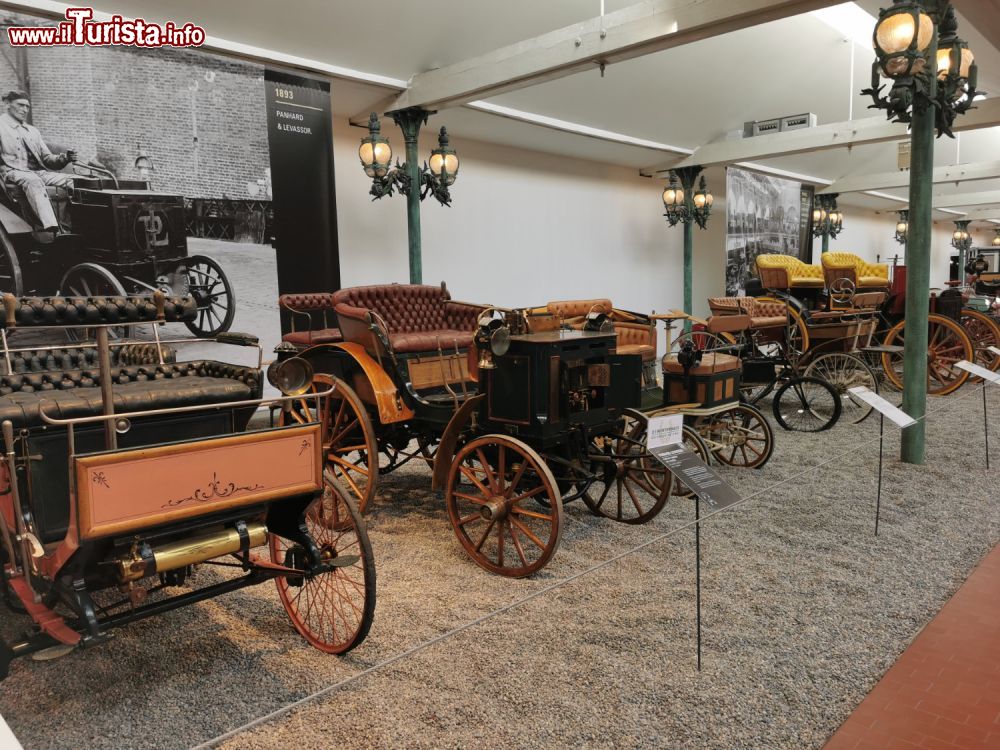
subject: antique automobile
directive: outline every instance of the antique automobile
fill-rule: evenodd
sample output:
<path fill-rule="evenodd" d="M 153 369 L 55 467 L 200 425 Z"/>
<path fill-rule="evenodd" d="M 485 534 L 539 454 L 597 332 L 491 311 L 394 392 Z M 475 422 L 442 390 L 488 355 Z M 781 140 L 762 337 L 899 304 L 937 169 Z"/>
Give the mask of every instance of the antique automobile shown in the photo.
<path fill-rule="evenodd" d="M 74 188 L 48 188 L 57 215 L 68 230 L 42 243 L 36 219 L 19 190 L 0 184 L 0 292 L 14 295 L 117 296 L 149 294 L 158 290 L 169 296 L 193 296 L 198 314 L 183 323 L 196 335 L 210 336 L 230 329 L 235 313 L 235 300 L 231 283 L 218 263 L 209 256 L 188 254 L 183 196 L 153 190 L 147 181 L 121 180 L 97 165 L 74 163 Z"/>
<path fill-rule="evenodd" d="M 271 400 L 261 400 L 260 349 L 253 335 L 221 333 L 217 343 L 256 348 L 257 368 L 207 360 L 178 361 L 176 347 L 188 342 L 162 340 L 157 333 L 162 323 L 191 321 L 198 312 L 193 298 L 168 298 L 157 292 L 139 297 L 3 298 L 0 322 L 2 377 L 0 381 L 0 426 L 5 456 L 0 468 L 0 556 L 3 598 L 12 610 L 26 615 L 33 628 L 11 642 L 0 641 L 0 677 L 6 676 L 13 658 L 43 651 L 88 647 L 107 641 L 112 628 L 272 579 L 295 629 L 317 650 L 339 654 L 361 643 L 370 628 L 375 602 L 375 574 L 371 547 L 356 507 L 324 468 L 320 423 L 307 421 L 287 427 L 247 430 L 248 421 L 261 404 L 289 408 L 312 383 L 312 370 L 296 357 L 268 370 L 269 380 L 287 395 Z M 96 332 L 96 343 L 23 349 L 9 345 L 25 328 L 86 326 Z M 107 328 L 121 324 L 153 326 L 154 343 L 110 342 Z"/>
<path fill-rule="evenodd" d="M 415 458 L 433 465 L 433 488 L 443 491 L 452 526 L 463 548 L 481 568 L 511 577 L 528 576 L 545 566 L 559 545 L 564 503 L 581 499 L 593 513 L 625 523 L 647 523 L 662 509 L 671 492 L 665 469 L 655 466 L 641 439 L 632 436 L 631 410 L 640 405 L 640 355 L 618 353 L 615 332 L 600 322 L 586 330 L 545 329 L 522 310 L 507 310 L 453 301 L 445 287 L 394 284 L 343 289 L 328 297 L 336 315 L 338 341 L 330 341 L 329 318 L 321 332 L 328 342 L 309 344 L 304 332 L 279 347 L 282 357 L 297 353 L 316 370 L 313 392 L 334 392 L 323 398 L 323 414 L 316 415 L 305 398 L 288 415 L 295 421 L 320 421 L 324 426 L 324 448 L 330 467 L 365 509 L 375 494 L 380 476 Z M 313 309 L 322 308 L 321 300 L 309 298 Z"/>

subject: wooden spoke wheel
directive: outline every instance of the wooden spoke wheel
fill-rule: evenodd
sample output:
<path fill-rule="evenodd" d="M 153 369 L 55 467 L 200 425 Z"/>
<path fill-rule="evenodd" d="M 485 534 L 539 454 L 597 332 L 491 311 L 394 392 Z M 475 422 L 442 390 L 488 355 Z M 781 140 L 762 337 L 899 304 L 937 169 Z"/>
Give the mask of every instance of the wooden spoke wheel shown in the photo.
<path fill-rule="evenodd" d="M 810 339 L 808 327 L 804 318 L 797 308 L 786 300 L 779 299 L 774 297 L 763 296 L 756 298 L 756 301 L 783 304 L 786 310 L 787 324 L 784 340 L 789 349 L 800 354 L 806 353 L 810 346 Z"/>
<path fill-rule="evenodd" d="M 312 565 L 304 548 L 272 533 L 269 544 L 272 562 L 305 572 L 301 575 L 278 576 L 276 580 L 279 596 L 295 628 L 312 646 L 326 653 L 344 653 L 361 643 L 369 631 L 374 613 L 376 594 L 376 576 L 372 548 L 362 519 L 353 501 L 327 470 L 324 474 L 325 486 L 324 493 L 310 504 L 305 513 L 305 525 L 320 554 L 320 566 Z"/>
<path fill-rule="evenodd" d="M 593 514 L 628 524 L 643 524 L 653 519 L 662 509 L 669 498 L 672 483 L 668 471 L 646 448 L 647 416 L 630 409 L 623 419 L 621 433 L 596 437 L 591 447 L 589 469 L 597 478 L 581 497 Z"/>
<path fill-rule="evenodd" d="M 848 353 L 828 353 L 818 357 L 809 364 L 804 373 L 807 377 L 820 378 L 832 385 L 837 391 L 840 397 L 842 406 L 842 416 L 855 425 L 863 421 L 873 412 L 873 407 L 849 393 L 850 388 L 864 386 L 877 393 L 878 389 L 878 378 L 870 366 L 859 356 Z"/>
<path fill-rule="evenodd" d="M 759 468 L 767 462 L 773 452 L 774 442 L 773 430 L 765 417 L 757 408 L 745 404 L 741 404 L 720 413 L 699 417 L 694 426 L 698 434 L 714 457 L 721 463 L 737 467 Z"/>
<path fill-rule="evenodd" d="M 449 471 L 445 499 L 450 520 L 461 544 L 476 563 L 485 569 L 498 574 L 513 577 L 528 576 L 545 566 L 558 547 L 563 519 L 561 496 L 555 478 L 539 454 L 520 440 L 500 435 L 487 435 L 472 440 L 458 451 Z M 542 504 L 531 501 L 543 500 Z"/>
<path fill-rule="evenodd" d="M 981 312 L 969 309 L 963 309 L 961 313 L 961 323 L 972 342 L 975 350 L 975 362 L 989 370 L 996 372 L 1000 367 L 1000 355 L 991 352 L 988 347 L 995 347 L 1000 349 L 1000 324 L 996 320 Z M 979 383 L 983 380 L 977 376 L 973 376 L 969 382 Z"/>
<path fill-rule="evenodd" d="M 929 395 L 946 395 L 956 390 L 968 379 L 969 373 L 954 366 L 958 361 L 965 360 L 972 361 L 975 355 L 973 343 L 962 327 L 952 319 L 936 314 L 930 314 L 928 320 L 927 391 Z M 887 378 L 899 389 L 903 389 L 903 352 L 882 354 L 883 369 Z M 885 336 L 884 345 L 905 346 L 905 319 L 892 327 Z"/>
<path fill-rule="evenodd" d="M 194 321 L 185 321 L 186 327 L 197 336 L 210 337 L 229 330 L 233 322 L 235 314 L 235 297 L 232 285 L 219 264 L 213 258 L 198 255 L 187 258 L 188 291 L 197 303 L 197 314 Z"/>
<path fill-rule="evenodd" d="M 835 387 L 823 379 L 809 376 L 791 378 L 778 389 L 772 403 L 772 409 L 775 419 L 781 427 L 787 430 L 805 432 L 817 432 L 827 430 L 835 424 L 840 417 L 842 409 L 842 401 Z"/>
<path fill-rule="evenodd" d="M 304 396 L 291 403 L 291 408 L 282 412 L 281 424 L 303 424 L 316 421 L 321 422 L 325 462 L 337 481 L 341 482 L 354 499 L 360 512 L 364 513 L 377 491 L 379 475 L 378 457 L 379 453 L 373 427 L 364 405 L 353 389 L 340 379 L 324 373 L 316 373 L 313 379 L 310 393 L 324 392 L 335 386 L 333 393 L 321 399 L 318 413 L 316 409 L 316 399 Z"/>

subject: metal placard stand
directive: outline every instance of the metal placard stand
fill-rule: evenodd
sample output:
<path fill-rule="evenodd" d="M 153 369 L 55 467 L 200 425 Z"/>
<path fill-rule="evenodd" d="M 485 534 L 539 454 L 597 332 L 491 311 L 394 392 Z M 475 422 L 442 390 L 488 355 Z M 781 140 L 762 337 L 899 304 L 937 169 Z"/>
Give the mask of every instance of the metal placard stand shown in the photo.
<path fill-rule="evenodd" d="M 678 414 L 651 418 L 647 428 L 647 448 L 670 472 L 672 476 L 691 490 L 695 496 L 696 614 L 697 670 L 701 671 L 702 659 L 701 567 L 700 534 L 700 507 L 702 499 L 709 504 L 713 514 L 741 501 L 740 495 L 711 467 L 701 460 L 699 456 L 683 445 L 683 415 Z"/>
<path fill-rule="evenodd" d="M 878 483 L 874 534 L 878 537 L 880 517 L 880 507 L 882 484 L 884 448 L 884 420 L 887 415 L 900 429 L 916 424 L 916 420 L 865 386 L 859 386 L 848 389 L 848 392 L 860 400 L 870 405 L 880 413 Z"/>
<path fill-rule="evenodd" d="M 986 469 L 990 470 L 989 434 L 987 412 L 987 404 L 986 385 L 989 383 L 1000 384 L 1000 374 L 991 371 L 979 365 L 963 360 L 956 363 L 957 367 L 983 379 L 984 383 L 982 388 L 983 404 L 984 430 L 984 441 L 986 457 Z M 1000 349 L 990 346 L 989 350 L 996 354 L 1000 354 Z"/>

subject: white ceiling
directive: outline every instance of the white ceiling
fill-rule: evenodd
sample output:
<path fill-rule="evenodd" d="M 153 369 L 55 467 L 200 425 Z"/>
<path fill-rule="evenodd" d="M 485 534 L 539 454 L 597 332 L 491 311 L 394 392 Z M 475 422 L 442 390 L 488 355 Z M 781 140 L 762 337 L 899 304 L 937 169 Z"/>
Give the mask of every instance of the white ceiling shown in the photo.
<path fill-rule="evenodd" d="M 609 66 L 602 79 L 597 69 L 494 97 L 489 103 L 656 142 L 691 149 L 741 128 L 744 121 L 805 112 L 816 113 L 819 124 L 876 116 L 858 92 L 869 83 L 872 54 L 870 40 L 872 22 L 865 19 L 838 30 L 815 14 L 804 14 Z M 597 16 L 601 0 L 340 0 L 298 0 L 278 6 L 269 0 L 177 0 L 155 4 L 145 0 L 98 0 L 97 10 L 152 20 L 192 21 L 205 27 L 210 36 L 404 81 L 414 75 Z M 574 135 L 465 108 L 441 111 L 431 123 L 447 125 L 458 148 L 463 137 L 639 168 L 665 160 L 664 152 Z M 895 170 L 896 146 L 890 143 L 768 159 L 766 165 L 830 180 L 849 175 Z M 961 19 L 960 34 L 968 40 L 980 66 L 980 87 L 1000 96 L 1000 23 L 980 23 L 989 40 Z M 959 143 L 941 138 L 936 149 L 936 165 L 992 160 L 1000 153 L 1000 128 L 962 133 Z M 379 86 L 335 79 L 332 94 L 337 115 L 353 116 L 375 105 L 392 91 Z M 899 204 L 862 194 L 843 197 L 846 203 L 874 208 L 898 208 Z M 989 190 L 990 180 L 954 187 L 959 192 Z M 633 0 L 604 0 L 607 14 L 633 4 Z M 886 0 L 860 0 L 859 7 L 874 15 Z M 977 6 L 986 0 L 961 0 L 957 7 Z M 884 192 L 905 196 L 905 189 Z"/>

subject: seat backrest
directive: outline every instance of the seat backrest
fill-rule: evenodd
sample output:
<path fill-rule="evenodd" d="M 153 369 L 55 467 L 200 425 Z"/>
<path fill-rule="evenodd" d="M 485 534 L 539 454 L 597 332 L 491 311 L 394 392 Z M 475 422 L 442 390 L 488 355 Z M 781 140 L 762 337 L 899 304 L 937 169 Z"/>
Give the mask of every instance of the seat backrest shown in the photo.
<path fill-rule="evenodd" d="M 445 303 L 450 300 L 450 294 L 440 286 L 392 284 L 355 287 L 340 290 L 333 295 L 333 305 L 345 305 L 375 312 L 385 322 L 389 333 L 410 333 L 448 329 Z"/>
<path fill-rule="evenodd" d="M 598 298 L 592 299 L 551 301 L 546 304 L 548 312 L 562 319 L 584 317 L 592 311 L 602 312 L 608 314 L 612 312 L 612 305 L 609 299 Z"/>

